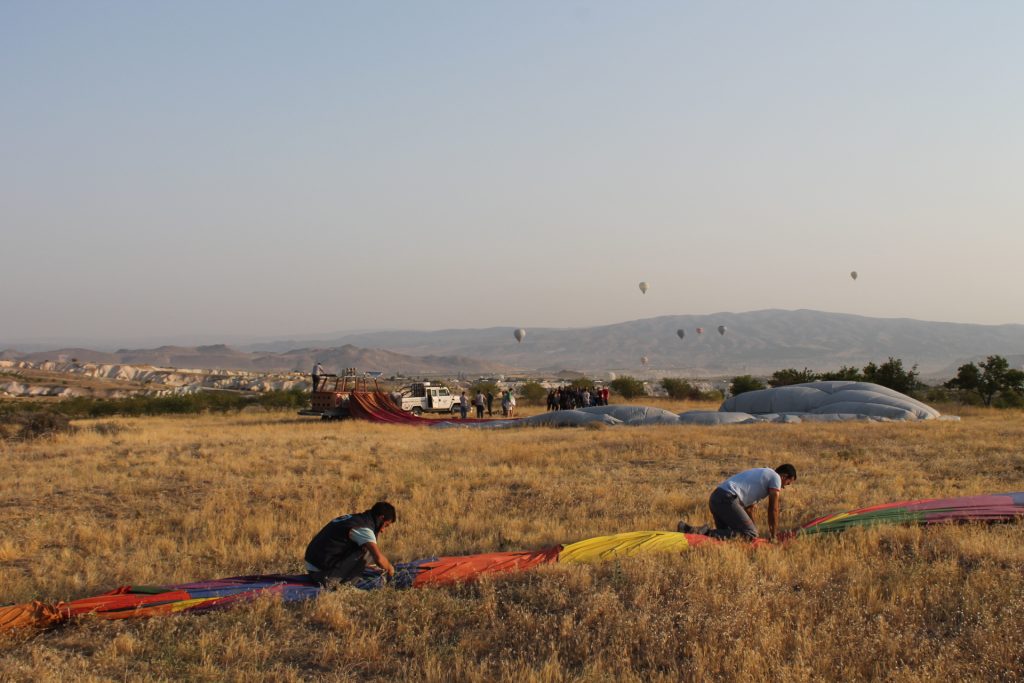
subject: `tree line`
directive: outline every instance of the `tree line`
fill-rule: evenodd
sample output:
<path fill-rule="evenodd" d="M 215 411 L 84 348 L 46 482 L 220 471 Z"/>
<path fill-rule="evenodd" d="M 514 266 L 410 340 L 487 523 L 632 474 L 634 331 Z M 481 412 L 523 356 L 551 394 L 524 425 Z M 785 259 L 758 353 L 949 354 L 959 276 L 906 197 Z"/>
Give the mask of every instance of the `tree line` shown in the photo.
<path fill-rule="evenodd" d="M 950 400 L 968 404 L 980 403 L 986 406 L 1009 407 L 1024 407 L 1024 371 L 1011 368 L 1007 359 L 998 355 L 990 355 L 981 363 L 970 362 L 960 366 L 955 377 L 937 387 L 930 387 L 920 381 L 916 365 L 909 369 L 905 368 L 901 359 L 891 357 L 883 364 L 869 363 L 862 368 L 844 366 L 833 372 L 815 372 L 805 367 L 802 371 L 792 368 L 775 371 L 766 382 L 750 375 L 734 377 L 730 384 L 730 394 L 735 395 L 769 387 L 779 387 L 816 381 L 843 380 L 868 382 L 884 386 L 908 395 L 925 392 L 927 400 Z"/>
<path fill-rule="evenodd" d="M 890 357 L 883 363 L 868 362 L 864 367 L 843 366 L 836 370 L 820 372 L 807 369 L 788 368 L 775 371 L 766 380 L 748 374 L 733 377 L 729 384 L 729 394 L 733 396 L 751 391 L 817 381 L 843 380 L 874 383 L 908 395 L 919 395 L 927 401 L 957 401 L 962 403 L 1001 407 L 1024 407 L 1024 371 L 1011 368 L 1006 358 L 993 354 L 980 363 L 971 362 L 960 366 L 956 377 L 938 386 L 929 386 L 922 382 L 916 365 L 906 369 L 902 359 Z M 666 377 L 660 380 L 660 387 L 673 399 L 704 400 L 720 400 L 723 394 L 716 390 L 706 390 L 683 378 Z M 617 395 L 627 399 L 642 397 L 647 393 L 644 381 L 631 376 L 619 376 L 608 384 Z M 527 403 L 542 403 L 547 391 L 539 382 L 528 382 L 521 387 L 520 393 Z M 593 391 L 594 380 L 582 378 L 571 381 L 568 386 L 586 388 Z"/>

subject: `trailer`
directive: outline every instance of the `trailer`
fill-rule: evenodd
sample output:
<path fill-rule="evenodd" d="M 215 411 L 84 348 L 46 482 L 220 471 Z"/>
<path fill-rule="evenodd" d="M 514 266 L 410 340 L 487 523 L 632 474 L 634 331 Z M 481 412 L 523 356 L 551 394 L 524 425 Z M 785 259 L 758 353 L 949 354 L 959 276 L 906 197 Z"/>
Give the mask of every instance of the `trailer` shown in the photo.
<path fill-rule="evenodd" d="M 349 408 L 350 399 L 352 391 L 367 392 L 374 392 L 379 391 L 377 380 L 358 373 L 355 368 L 347 368 L 340 374 L 322 374 L 316 391 L 311 392 L 311 404 L 309 408 L 301 410 L 298 414 L 304 416 L 317 416 L 324 420 L 336 420 L 350 417 Z"/>

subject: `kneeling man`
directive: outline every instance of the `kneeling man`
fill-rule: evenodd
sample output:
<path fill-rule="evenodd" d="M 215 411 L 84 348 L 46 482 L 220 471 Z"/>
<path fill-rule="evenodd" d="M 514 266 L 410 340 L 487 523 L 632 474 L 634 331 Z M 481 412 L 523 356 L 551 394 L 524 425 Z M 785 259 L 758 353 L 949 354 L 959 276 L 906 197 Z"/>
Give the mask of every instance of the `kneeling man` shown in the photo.
<path fill-rule="evenodd" d="M 390 576 L 394 575 L 394 568 L 388 559 L 379 549 L 377 539 L 396 519 L 396 509 L 388 502 L 376 502 L 371 509 L 359 514 L 346 515 L 333 519 L 319 531 L 309 544 L 305 553 L 306 566 L 310 575 L 322 583 L 329 581 L 349 582 L 358 579 L 368 564 L 374 564 Z"/>
<path fill-rule="evenodd" d="M 768 497 L 768 516 L 769 538 L 774 540 L 778 531 L 779 499 L 781 490 L 796 480 L 797 476 L 795 468 L 792 464 L 783 464 L 773 470 L 769 468 L 758 468 L 747 470 L 731 477 L 719 485 L 710 496 L 709 505 L 715 524 L 715 529 L 711 530 L 709 526 L 693 527 L 684 520 L 677 525 L 680 532 L 702 534 L 721 539 L 741 537 L 751 540 L 758 538 L 758 531 L 751 518 L 754 505 Z"/>

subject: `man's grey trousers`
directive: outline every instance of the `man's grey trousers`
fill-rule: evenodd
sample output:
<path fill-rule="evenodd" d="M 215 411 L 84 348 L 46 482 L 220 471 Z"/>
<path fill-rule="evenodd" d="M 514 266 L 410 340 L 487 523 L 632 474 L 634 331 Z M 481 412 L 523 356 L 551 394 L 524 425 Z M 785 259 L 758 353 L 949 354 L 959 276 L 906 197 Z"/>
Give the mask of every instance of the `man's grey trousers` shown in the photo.
<path fill-rule="evenodd" d="M 715 538 L 724 539 L 742 536 L 752 540 L 758 538 L 758 530 L 736 495 L 728 492 L 721 488 L 716 488 L 710 496 L 709 505 L 716 527 L 708 535 Z"/>

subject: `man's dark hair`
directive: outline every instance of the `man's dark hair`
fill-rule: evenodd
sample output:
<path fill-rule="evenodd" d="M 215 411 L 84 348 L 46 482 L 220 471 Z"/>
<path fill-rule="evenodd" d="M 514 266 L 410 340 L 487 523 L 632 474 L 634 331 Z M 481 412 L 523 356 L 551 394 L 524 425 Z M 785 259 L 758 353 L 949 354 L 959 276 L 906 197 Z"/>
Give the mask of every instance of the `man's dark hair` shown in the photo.
<path fill-rule="evenodd" d="M 778 467 L 774 470 L 781 476 L 787 476 L 795 480 L 797 476 L 796 470 L 794 466 L 790 464 L 783 464 Z"/>
<path fill-rule="evenodd" d="M 376 519 L 379 518 L 394 523 L 397 517 L 395 508 L 391 503 L 380 501 L 374 504 L 370 511 L 371 515 Z"/>

